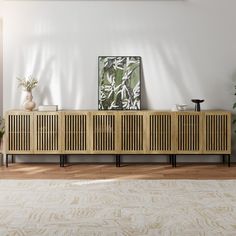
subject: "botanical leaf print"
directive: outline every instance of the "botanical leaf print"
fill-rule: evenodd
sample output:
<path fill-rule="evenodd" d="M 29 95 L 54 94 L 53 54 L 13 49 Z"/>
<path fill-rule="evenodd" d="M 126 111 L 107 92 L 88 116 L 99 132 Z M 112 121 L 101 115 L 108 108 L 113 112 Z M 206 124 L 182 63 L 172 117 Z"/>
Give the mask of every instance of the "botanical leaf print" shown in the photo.
<path fill-rule="evenodd" d="M 99 110 L 140 110 L 140 100 L 141 94 L 140 85 L 141 61 L 141 57 L 99 57 Z"/>

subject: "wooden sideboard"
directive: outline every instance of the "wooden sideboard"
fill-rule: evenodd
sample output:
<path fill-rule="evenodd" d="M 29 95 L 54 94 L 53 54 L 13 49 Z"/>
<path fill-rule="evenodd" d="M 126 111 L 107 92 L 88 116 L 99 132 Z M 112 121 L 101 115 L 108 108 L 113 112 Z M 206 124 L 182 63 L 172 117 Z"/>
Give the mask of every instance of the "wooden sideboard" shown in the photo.
<path fill-rule="evenodd" d="M 230 163 L 231 145 L 231 113 L 226 111 L 205 111 L 197 112 L 193 111 L 177 112 L 167 112 L 143 110 L 144 111 L 81 111 L 35 112 L 18 111 L 12 110 L 5 113 L 6 124 L 5 149 L 8 165 L 8 155 L 23 154 L 56 154 L 60 155 L 60 164 L 64 166 L 65 155 L 74 154 L 113 154 L 117 155 L 117 165 L 120 166 L 120 154 L 163 154 L 170 155 L 172 165 L 176 167 L 176 155 L 181 154 L 221 154 L 228 157 L 228 163 Z"/>

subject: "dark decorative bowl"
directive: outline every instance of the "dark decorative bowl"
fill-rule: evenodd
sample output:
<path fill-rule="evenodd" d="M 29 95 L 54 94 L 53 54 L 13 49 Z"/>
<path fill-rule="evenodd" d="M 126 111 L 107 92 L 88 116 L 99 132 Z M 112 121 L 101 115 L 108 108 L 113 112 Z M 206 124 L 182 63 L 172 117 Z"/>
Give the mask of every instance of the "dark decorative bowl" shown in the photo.
<path fill-rule="evenodd" d="M 204 102 L 204 100 L 200 99 L 191 99 L 192 102 L 195 103 L 195 111 L 200 111 L 201 110 L 200 103 Z"/>
<path fill-rule="evenodd" d="M 195 103 L 200 103 L 204 102 L 204 100 L 198 99 L 192 99 L 191 101 Z"/>

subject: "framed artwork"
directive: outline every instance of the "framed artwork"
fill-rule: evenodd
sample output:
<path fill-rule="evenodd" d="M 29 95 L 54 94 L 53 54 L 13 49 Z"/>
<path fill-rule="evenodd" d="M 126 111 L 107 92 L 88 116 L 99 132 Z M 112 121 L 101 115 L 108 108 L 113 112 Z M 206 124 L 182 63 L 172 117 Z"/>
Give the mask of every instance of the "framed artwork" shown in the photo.
<path fill-rule="evenodd" d="M 141 57 L 137 56 L 100 56 L 98 59 L 98 106 L 99 110 L 140 110 L 141 92 Z"/>

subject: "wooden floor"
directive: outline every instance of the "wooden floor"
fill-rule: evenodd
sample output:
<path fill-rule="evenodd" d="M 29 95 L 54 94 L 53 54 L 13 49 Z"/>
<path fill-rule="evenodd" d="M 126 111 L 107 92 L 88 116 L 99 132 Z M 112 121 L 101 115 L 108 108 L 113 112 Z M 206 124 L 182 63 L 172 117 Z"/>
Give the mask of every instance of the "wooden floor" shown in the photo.
<path fill-rule="evenodd" d="M 178 168 L 173 168 L 169 165 L 163 164 L 128 164 L 118 168 L 113 164 L 77 164 L 69 165 L 63 168 L 56 164 L 10 164 L 8 168 L 4 167 L 0 167 L 0 179 L 204 179 L 236 179 L 236 164 L 233 164 L 230 168 L 221 164 L 181 164 L 176 167 Z"/>

